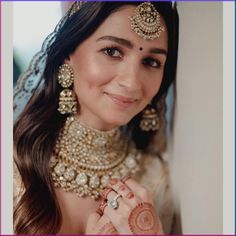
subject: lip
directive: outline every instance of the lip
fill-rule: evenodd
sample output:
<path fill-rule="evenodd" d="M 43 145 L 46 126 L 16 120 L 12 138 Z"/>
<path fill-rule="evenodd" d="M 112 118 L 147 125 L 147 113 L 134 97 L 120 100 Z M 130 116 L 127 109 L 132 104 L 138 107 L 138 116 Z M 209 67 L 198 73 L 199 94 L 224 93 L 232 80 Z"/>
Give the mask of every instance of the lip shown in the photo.
<path fill-rule="evenodd" d="M 103 93 L 106 94 L 113 102 L 122 107 L 126 108 L 131 106 L 135 103 L 136 103 L 138 99 L 127 97 L 116 94 L 105 92 Z"/>

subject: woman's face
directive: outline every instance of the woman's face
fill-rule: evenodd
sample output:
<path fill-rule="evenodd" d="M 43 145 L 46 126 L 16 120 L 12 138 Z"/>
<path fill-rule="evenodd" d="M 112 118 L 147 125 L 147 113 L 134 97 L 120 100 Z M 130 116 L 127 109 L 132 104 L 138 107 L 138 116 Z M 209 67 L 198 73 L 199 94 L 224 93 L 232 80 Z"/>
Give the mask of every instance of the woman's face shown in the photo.
<path fill-rule="evenodd" d="M 137 114 L 144 109 L 158 91 L 162 80 L 167 50 L 167 30 L 161 33 L 160 37 L 153 40 L 145 40 L 136 34 L 131 28 L 131 23 L 128 17 L 133 15 L 135 6 L 125 6 L 118 11 L 110 15 L 90 37 L 77 47 L 73 54 L 65 61 L 73 68 L 75 77 L 74 89 L 78 99 L 80 107 L 79 118 L 82 122 L 94 128 L 102 130 L 108 130 L 115 127 L 126 124 Z M 163 20 L 161 17 L 161 25 L 166 28 Z"/>

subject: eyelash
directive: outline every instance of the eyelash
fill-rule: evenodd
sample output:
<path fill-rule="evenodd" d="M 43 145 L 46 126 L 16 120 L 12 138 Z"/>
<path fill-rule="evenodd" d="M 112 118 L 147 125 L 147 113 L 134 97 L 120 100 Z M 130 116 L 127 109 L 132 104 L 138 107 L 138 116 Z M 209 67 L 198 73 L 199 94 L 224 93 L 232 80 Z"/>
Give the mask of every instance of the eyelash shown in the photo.
<path fill-rule="evenodd" d="M 104 48 L 101 51 L 108 56 L 113 58 L 115 59 L 119 58 L 118 59 L 122 57 L 123 55 L 123 51 L 121 49 L 116 46 L 108 46 Z M 159 69 L 161 66 L 161 62 L 158 60 L 150 57 L 143 59 L 143 65 L 148 66 L 155 69 Z M 110 50 L 115 50 L 112 52 L 117 51 L 119 52 L 119 56 L 115 56 L 111 55 L 111 52 L 107 52 Z M 154 66 L 148 63 L 152 62 L 150 63 L 156 63 L 156 65 Z"/>
<path fill-rule="evenodd" d="M 147 61 L 157 64 L 154 66 L 150 64 L 149 65 L 150 67 L 158 69 L 161 68 L 161 64 L 162 65 L 160 61 L 156 59 L 154 59 L 150 57 L 149 58 L 145 58 L 143 61 L 143 64 L 146 65 L 147 65 Z"/>
<path fill-rule="evenodd" d="M 108 46 L 110 47 L 106 47 L 101 50 L 103 52 L 108 56 L 115 58 L 121 58 L 122 55 L 123 57 L 123 53 L 121 49 L 120 49 L 116 46 Z M 111 54 L 108 52 L 110 50 L 114 50 L 118 51 L 120 55 L 118 56 L 109 55 Z"/>

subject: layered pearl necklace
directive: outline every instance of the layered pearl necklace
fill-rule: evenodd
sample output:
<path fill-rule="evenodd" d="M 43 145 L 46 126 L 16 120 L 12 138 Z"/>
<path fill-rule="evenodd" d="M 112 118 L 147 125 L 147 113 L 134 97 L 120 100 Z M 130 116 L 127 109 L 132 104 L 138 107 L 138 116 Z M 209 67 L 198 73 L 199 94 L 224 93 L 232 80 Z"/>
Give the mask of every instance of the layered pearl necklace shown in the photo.
<path fill-rule="evenodd" d="M 60 187 L 67 191 L 72 191 L 80 197 L 84 197 L 89 196 L 95 199 L 99 198 L 101 193 L 107 185 L 111 177 L 112 178 L 121 178 L 127 175 L 134 175 L 139 169 L 139 165 L 138 165 L 141 155 L 122 133 L 119 128 L 108 131 L 99 131 L 86 126 L 80 122 L 76 116 L 67 117 L 64 128 L 62 129 L 56 142 L 53 155 L 50 164 L 52 172 L 52 176 L 55 187 Z"/>

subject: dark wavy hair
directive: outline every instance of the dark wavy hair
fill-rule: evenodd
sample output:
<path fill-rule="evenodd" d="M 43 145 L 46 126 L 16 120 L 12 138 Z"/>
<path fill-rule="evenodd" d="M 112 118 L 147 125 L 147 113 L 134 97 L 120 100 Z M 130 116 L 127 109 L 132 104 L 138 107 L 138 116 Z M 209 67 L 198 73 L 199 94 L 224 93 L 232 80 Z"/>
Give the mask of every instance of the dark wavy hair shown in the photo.
<path fill-rule="evenodd" d="M 50 173 L 49 161 L 59 132 L 63 126 L 67 116 L 61 114 L 57 111 L 60 89 L 57 81 L 56 74 L 58 68 L 69 55 L 85 40 L 94 32 L 109 15 L 125 5 L 137 5 L 141 2 L 88 2 L 82 5 L 81 9 L 70 17 L 60 29 L 57 34 L 54 42 L 48 50 L 48 54 L 44 76 L 44 81 L 35 91 L 33 95 L 14 125 L 14 160 L 20 174 L 25 191 L 14 209 L 14 230 L 16 234 L 54 234 L 59 231 L 62 221 L 62 217 L 59 205 L 54 190 L 53 184 Z M 156 8 L 164 19 L 167 27 L 168 35 L 168 50 L 167 59 L 164 70 L 164 77 L 159 91 L 151 102 L 154 107 L 162 95 L 166 93 L 169 86 L 175 77 L 177 58 L 178 32 L 178 16 L 175 5 L 173 7 L 172 2 L 153 2 Z M 126 129 L 131 135 L 138 148 L 145 150 L 154 134 L 153 132 L 142 132 L 138 127 L 140 117 L 139 113 L 128 123 Z"/>

